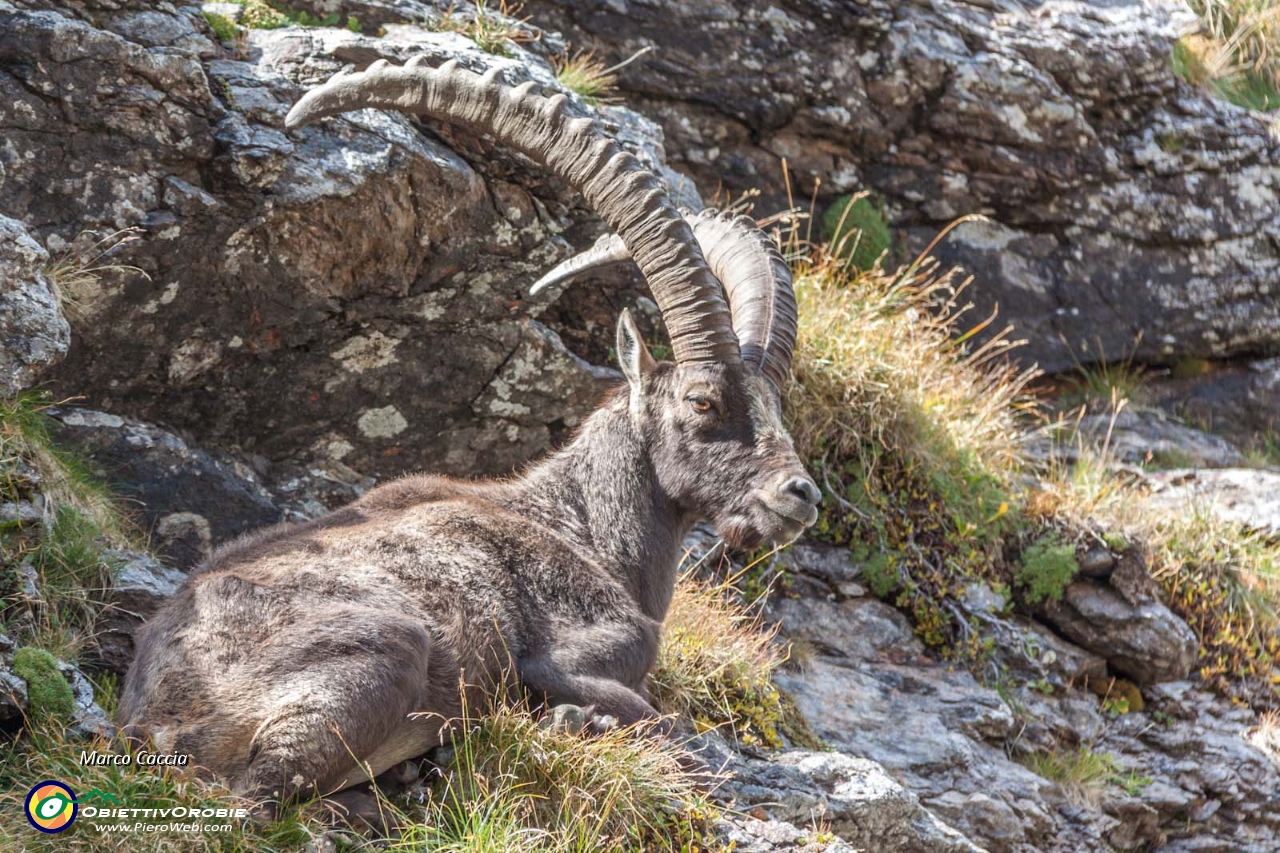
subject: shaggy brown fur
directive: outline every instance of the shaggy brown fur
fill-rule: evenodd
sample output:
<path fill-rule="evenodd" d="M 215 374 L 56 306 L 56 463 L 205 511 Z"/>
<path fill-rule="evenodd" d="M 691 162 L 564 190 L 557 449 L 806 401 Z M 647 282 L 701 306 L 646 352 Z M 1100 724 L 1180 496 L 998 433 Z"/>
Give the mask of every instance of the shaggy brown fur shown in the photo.
<path fill-rule="evenodd" d="M 271 529 L 219 550 L 137 636 L 138 655 L 128 675 L 119 714 L 127 732 L 181 753 L 248 796 L 279 800 L 345 788 L 442 742 L 442 723 L 461 714 L 460 677 L 477 693 L 510 680 L 551 701 L 590 706 L 627 724 L 657 717 L 643 686 L 656 655 L 659 629 L 672 595 L 683 539 L 697 519 L 709 519 L 734 546 L 792 538 L 816 519 L 817 489 L 805 473 L 779 420 L 776 396 L 765 380 L 738 367 L 655 364 L 626 314 L 619 323 L 618 349 L 628 384 L 609 397 L 569 445 L 514 481 L 473 483 L 416 475 L 374 489 L 354 504 L 308 524 Z"/>

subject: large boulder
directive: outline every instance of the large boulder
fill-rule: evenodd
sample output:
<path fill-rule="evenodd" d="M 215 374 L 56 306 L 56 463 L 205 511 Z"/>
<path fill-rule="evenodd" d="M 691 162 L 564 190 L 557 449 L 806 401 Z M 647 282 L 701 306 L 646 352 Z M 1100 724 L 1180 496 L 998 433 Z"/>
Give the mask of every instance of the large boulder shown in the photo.
<path fill-rule="evenodd" d="M 283 519 L 283 513 L 254 470 L 241 461 L 230 456 L 193 447 L 180 436 L 156 426 L 109 414 L 83 409 L 60 409 L 52 412 L 61 425 L 56 434 L 57 442 L 75 449 L 117 494 L 131 503 L 154 551 L 176 567 L 191 568 L 204 559 L 219 544 Z"/>
<path fill-rule="evenodd" d="M 1268 118 L 1218 101 L 1176 79 L 1170 64 L 1171 46 L 1195 19 L 1177 0 L 1015 4 L 953 0 L 905 4 L 882 0 L 837 4 L 824 0 L 699 0 L 675 4 L 581 0 L 531 0 L 524 6 L 536 24 L 561 30 L 575 46 L 596 48 L 607 63 L 619 61 L 646 45 L 658 50 L 623 70 L 620 84 L 630 104 L 663 123 L 673 161 L 695 176 L 703 190 L 764 188 L 763 213 L 790 203 L 783 176 L 790 175 L 796 199 L 809 199 L 814 178 L 820 179 L 819 206 L 842 193 L 865 189 L 877 195 L 914 252 L 959 215 L 983 212 L 992 221 L 963 225 L 939 250 L 976 276 L 969 294 L 984 314 L 995 306 L 1028 343 L 1018 354 L 1054 370 L 1103 357 L 1166 360 L 1172 355 L 1219 356 L 1273 350 L 1280 342 L 1280 302 L 1274 296 L 1280 268 L 1280 149 Z"/>
<path fill-rule="evenodd" d="M 29 10 L 0 1 L 0 171 L 0 208 L 28 222 L 35 237 L 55 252 L 93 238 L 80 232 L 138 226 L 144 233 L 116 259 L 148 274 L 110 270 L 78 297 L 77 346 L 52 377 L 55 395 L 83 395 L 94 409 L 172 426 L 193 436 L 202 446 L 240 451 L 277 461 L 338 463 L 374 476 L 424 468 L 461 475 L 504 474 L 554 445 L 590 410 L 615 377 L 576 358 L 552 326 L 534 324 L 551 299 L 529 300 L 524 291 L 543 272 L 603 228 L 561 181 L 485 140 L 434 127 L 428 134 L 402 116 L 365 110 L 286 135 L 282 117 L 304 90 L 342 69 L 425 54 L 434 65 L 454 58 L 476 71 L 497 66 L 511 85 L 530 80 L 552 92 L 560 90 L 549 64 L 513 44 L 507 58 L 488 54 L 460 35 L 389 23 L 380 38 L 326 27 L 251 31 L 241 57 L 214 42 L 197 5 L 87 0 L 63 11 Z M 661 131 L 638 115 L 606 106 L 597 113 L 574 96 L 574 108 L 614 129 L 626 146 L 663 173 Z M 613 318 L 591 316 L 592 353 L 607 354 Z"/>
<path fill-rule="evenodd" d="M 57 362 L 66 354 L 70 341 L 70 328 L 63 314 L 56 292 L 43 271 L 49 257 L 42 246 L 32 238 L 21 222 L 0 214 L 0 397 L 12 395 L 32 384 L 39 371 Z"/>
<path fill-rule="evenodd" d="M 1106 659 L 1113 669 L 1141 685 L 1186 679 L 1196 662 L 1199 645 L 1196 635 L 1185 622 L 1160 602 L 1153 600 L 1131 602 L 1110 586 L 1088 578 L 1080 578 L 1066 588 L 1061 601 L 1048 601 L 1044 607 L 1044 616 L 1063 636 Z"/>

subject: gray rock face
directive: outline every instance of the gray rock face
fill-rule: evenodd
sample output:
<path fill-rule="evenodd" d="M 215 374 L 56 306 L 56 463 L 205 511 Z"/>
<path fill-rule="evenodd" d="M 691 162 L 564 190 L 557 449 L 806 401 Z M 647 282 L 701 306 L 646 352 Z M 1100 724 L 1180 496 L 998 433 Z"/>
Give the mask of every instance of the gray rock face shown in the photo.
<path fill-rule="evenodd" d="M 49 255 L 30 235 L 20 222 L 0 214 L 0 396 L 12 395 L 32 384 L 40 371 L 61 359 L 67 352 L 70 342 L 70 328 L 63 314 L 53 287 L 44 275 L 43 268 Z"/>
<path fill-rule="evenodd" d="M 134 551 L 110 551 L 103 555 L 114 568 L 111 588 L 107 594 L 106 604 L 95 625 L 95 640 L 98 654 L 109 669 L 121 674 L 125 673 L 134 656 L 133 634 L 169 597 L 175 594 L 187 578 L 186 573 L 167 566 L 148 554 Z"/>
<path fill-rule="evenodd" d="M 0 6 L 0 170 L 0 209 L 29 223 L 37 239 L 58 250 L 87 228 L 142 227 L 144 238 L 118 257 L 150 275 L 110 272 L 80 300 L 77 348 L 53 376 L 55 394 L 86 395 L 92 408 L 170 425 L 195 436 L 202 446 L 238 450 L 275 460 L 338 463 L 374 476 L 423 468 L 461 475 L 504 474 L 555 444 L 596 403 L 613 378 L 575 358 L 558 336 L 529 322 L 548 306 L 525 298 L 527 285 L 602 227 L 567 188 L 519 157 L 442 128 L 424 134 L 403 116 L 360 112 L 286 136 L 281 120 L 303 89 L 346 67 L 425 54 L 435 64 L 454 57 L 476 70 L 499 66 L 512 84 L 531 79 L 556 91 L 550 66 L 513 46 L 513 58 L 491 56 L 460 35 L 389 23 L 379 38 L 335 28 L 291 28 L 250 33 L 246 59 L 235 59 L 212 42 L 197 5 L 104 4 L 91 15 Z M 600 115 L 644 161 L 662 156 L 661 133 L 651 121 L 609 108 Z M 614 318 L 586 316 L 595 352 L 607 352 Z"/>
<path fill-rule="evenodd" d="M 1015 4 L 940 0 L 931 3 L 701 0 L 676 4 L 534 0 L 525 5 L 536 24 L 561 30 L 572 43 L 597 47 L 608 62 L 619 61 L 646 44 L 658 47 L 650 57 L 625 69 L 621 83 L 630 104 L 662 121 L 674 161 L 692 173 L 703 188 L 764 189 L 764 212 L 787 205 L 781 162 L 785 157 L 798 199 L 809 197 L 813 178 L 821 178 L 820 202 L 854 189 L 874 190 L 913 248 L 920 248 L 946 223 L 963 214 L 984 213 L 993 221 L 961 226 L 939 253 L 976 275 L 970 295 L 984 312 L 996 305 L 1028 345 L 1017 354 L 1054 370 L 1102 357 L 1121 358 L 1137 347 L 1138 359 L 1165 359 L 1171 354 L 1212 357 L 1273 351 L 1280 338 L 1280 305 L 1274 291 L 1280 256 L 1273 237 L 1280 223 L 1280 147 L 1270 133 L 1269 119 L 1211 99 L 1175 79 L 1168 61 L 1172 44 L 1192 19 L 1186 7 L 1168 0 Z"/>
<path fill-rule="evenodd" d="M 762 808 L 770 823 L 794 826 L 821 824 L 853 848 L 893 853 L 981 853 L 981 849 L 922 807 L 916 797 L 901 786 L 875 762 L 836 753 L 789 751 L 765 761 L 733 756 L 726 769 L 734 775 L 720 794 L 730 796 L 733 809 L 753 813 Z M 763 828 L 747 823 L 741 831 L 761 833 Z M 771 834 L 781 834 L 775 825 Z"/>
<path fill-rule="evenodd" d="M 1207 510 L 1227 520 L 1280 536 L 1280 471 L 1257 469 L 1221 469 L 1217 470 L 1172 470 L 1152 474 L 1149 479 L 1156 489 L 1151 498 L 1156 503 L 1175 508 Z"/>
<path fill-rule="evenodd" d="M 1280 843 L 1280 772 L 1243 737 L 1256 720 L 1252 713 L 1184 682 L 1162 684 L 1147 691 L 1147 710 L 1105 720 L 1095 695 L 1064 687 L 1048 695 L 1025 686 L 1001 694 L 978 683 L 970 674 L 923 658 L 894 658 L 873 644 L 853 643 L 830 653 L 822 649 L 807 671 L 780 675 L 778 683 L 793 696 L 818 736 L 842 753 L 875 761 L 937 817 L 992 853 L 1075 853 L 1085 850 L 1152 848 L 1178 850 L 1240 850 L 1262 853 Z M 1142 781 L 1129 790 L 1106 783 L 1097 808 L 1082 807 L 1062 788 L 1030 771 L 1010 755 L 1049 749 L 1067 753 L 1078 745 L 1114 760 L 1118 776 L 1127 773 Z"/>
<path fill-rule="evenodd" d="M 1130 603 L 1111 587 L 1083 577 L 1068 585 L 1061 602 L 1050 601 L 1045 604 L 1045 618 L 1062 634 L 1073 642 L 1105 658 L 1115 670 L 1142 686 L 1187 678 L 1195 663 L 1199 645 L 1195 634 L 1186 623 L 1161 603 L 1154 601 Z"/>
<path fill-rule="evenodd" d="M 27 689 L 25 681 L 12 673 L 8 667 L 9 653 L 14 649 L 14 643 L 7 635 L 0 633 L 0 726 L 5 726 L 20 721 L 28 701 Z"/>
<path fill-rule="evenodd" d="M 1122 655 L 1151 655 L 1123 644 L 1153 640 L 1136 636 L 1109 641 L 1118 648 L 1084 649 L 1035 620 L 1007 612 L 1005 598 L 976 582 L 957 594 L 956 603 L 995 647 L 975 674 L 927 655 L 904 616 L 886 603 L 839 591 L 857 586 L 858 567 L 837 549 L 800 541 L 777 556 L 792 578 L 789 595 L 774 595 L 765 615 L 778 623 L 784 637 L 805 641 L 810 650 L 800 666 L 776 675 L 820 739 L 843 756 L 874 761 L 937 818 L 992 853 L 1066 853 L 1114 849 L 1270 851 L 1280 843 L 1280 772 L 1246 737 L 1259 720 L 1253 712 L 1183 680 L 1144 688 L 1145 709 L 1114 717 L 1084 685 L 1105 677 Z M 1115 767 L 1114 778 L 1100 782 L 1095 801 L 1084 805 L 1072 790 L 1031 772 L 1023 757 L 1038 752 L 1070 757 L 1077 749 L 1100 756 Z M 1140 606 L 1118 603 L 1141 627 L 1149 583 L 1140 549 L 1132 548 L 1117 556 L 1108 551 L 1084 559 L 1099 576 L 1111 577 Z M 797 849 L 786 833 L 788 799 L 779 793 L 776 807 L 750 811 L 760 825 L 738 823 L 743 832 L 753 827 L 782 841 L 746 849 Z M 697 532 L 686 543 L 696 556 L 708 551 L 710 538 Z M 795 772 L 783 758 L 784 769 L 765 765 L 763 775 Z M 1166 643 L 1186 629 L 1153 632 Z M 787 784 L 801 791 L 815 780 L 797 779 Z M 751 766 L 742 775 L 749 790 L 757 770 Z M 1195 659 L 1194 637 L 1188 647 L 1170 644 Z"/>
<path fill-rule="evenodd" d="M 1053 457 L 1065 463 L 1078 460 L 1080 444 L 1105 449 L 1116 462 L 1134 465 L 1154 464 L 1160 466 L 1224 468 L 1243 464 L 1244 456 L 1236 447 L 1223 438 L 1182 424 L 1166 416 L 1160 411 L 1128 407 L 1115 414 L 1092 414 L 1081 417 L 1073 432 L 1058 436 L 1057 440 L 1037 436 L 1027 449 L 1031 455 L 1041 458 Z"/>

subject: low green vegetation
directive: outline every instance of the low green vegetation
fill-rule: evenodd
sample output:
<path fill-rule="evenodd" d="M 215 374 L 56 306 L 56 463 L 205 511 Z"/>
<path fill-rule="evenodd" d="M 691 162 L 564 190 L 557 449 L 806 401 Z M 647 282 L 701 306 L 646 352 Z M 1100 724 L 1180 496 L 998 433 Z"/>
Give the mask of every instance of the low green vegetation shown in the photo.
<path fill-rule="evenodd" d="M 28 714 L 35 718 L 52 720 L 66 723 L 71 721 L 75 710 L 74 698 L 70 685 L 59 670 L 56 658 L 44 649 L 29 646 L 18 649 L 13 655 L 12 671 L 27 683 L 28 699 Z"/>
<path fill-rule="evenodd" d="M 1016 583 L 1020 587 L 1027 602 L 1034 605 L 1048 600 L 1060 601 L 1067 586 L 1075 577 L 1079 571 L 1074 544 L 1066 542 L 1055 531 L 1042 535 L 1022 551 L 1015 574 Z"/>
<path fill-rule="evenodd" d="M 1110 754 L 1096 752 L 1085 745 L 1075 749 L 1032 753 L 1023 757 L 1023 764 L 1034 773 L 1057 784 L 1067 798 L 1076 804 L 1096 809 L 1111 788 L 1127 796 L 1136 796 L 1152 782 L 1151 778 L 1140 775 L 1137 771 L 1121 769 Z"/>
<path fill-rule="evenodd" d="M 138 532 L 128 521 L 111 494 L 74 455 L 58 448 L 51 441 L 46 399 L 36 393 L 0 401 L 0 502 L 31 506 L 36 487 L 50 503 L 40 524 L 16 522 L 0 527 L 0 630 L 21 645 L 32 645 L 66 659 L 75 659 L 91 640 L 92 629 L 113 567 L 110 549 L 140 545 Z M 28 583 L 34 585 L 35 597 L 29 595 Z"/>
<path fill-rule="evenodd" d="M 1280 7 L 1272 0 L 1189 0 L 1189 5 L 1200 17 L 1201 27 L 1199 32 L 1182 37 L 1175 45 L 1171 63 L 1176 74 L 1189 82 L 1206 88 L 1217 96 L 1237 105 L 1256 110 L 1273 110 L 1280 106 L 1280 63 L 1275 50 L 1280 42 Z"/>
<path fill-rule="evenodd" d="M 847 262 L 856 271 L 871 271 L 891 246 L 891 235 L 883 214 L 876 208 L 865 194 L 852 194 L 839 197 L 828 209 L 821 220 L 822 236 L 829 244 L 832 255 Z"/>

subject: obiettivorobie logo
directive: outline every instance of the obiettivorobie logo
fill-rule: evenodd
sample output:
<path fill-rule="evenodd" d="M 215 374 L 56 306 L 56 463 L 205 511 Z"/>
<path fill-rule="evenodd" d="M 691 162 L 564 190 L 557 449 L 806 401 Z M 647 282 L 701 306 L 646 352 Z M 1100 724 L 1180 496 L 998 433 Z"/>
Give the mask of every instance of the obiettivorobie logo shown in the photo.
<path fill-rule="evenodd" d="M 77 799 L 71 789 L 65 784 L 52 780 L 46 780 L 31 788 L 25 802 L 25 809 L 28 820 L 34 828 L 44 833 L 53 834 L 61 832 L 71 826 L 79 812 L 79 804 L 96 799 L 100 799 L 108 803 L 119 804 L 119 800 L 112 795 L 96 789 L 92 790 L 82 798 Z"/>
<path fill-rule="evenodd" d="M 50 834 L 62 832 L 80 817 L 93 821 L 93 828 L 99 832 L 165 832 L 178 833 L 231 831 L 234 826 L 229 820 L 243 821 L 249 817 L 245 808 L 176 806 L 164 808 L 124 806 L 118 797 L 95 788 L 82 797 L 76 798 L 71 788 L 55 780 L 47 780 L 31 788 L 26 798 L 25 809 L 28 820 L 35 829 Z M 151 823 L 155 820 L 184 819 L 189 822 Z M 204 823 L 202 819 L 216 819 L 218 823 Z M 98 823 L 95 819 L 106 819 L 111 822 Z M 92 800 L 102 801 L 97 805 L 89 805 Z"/>

